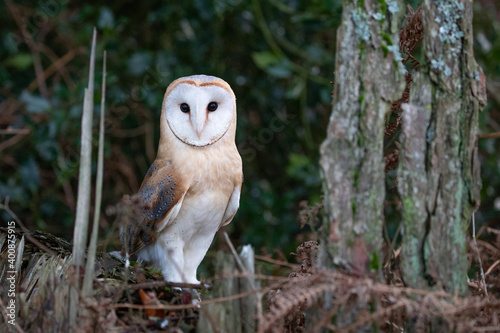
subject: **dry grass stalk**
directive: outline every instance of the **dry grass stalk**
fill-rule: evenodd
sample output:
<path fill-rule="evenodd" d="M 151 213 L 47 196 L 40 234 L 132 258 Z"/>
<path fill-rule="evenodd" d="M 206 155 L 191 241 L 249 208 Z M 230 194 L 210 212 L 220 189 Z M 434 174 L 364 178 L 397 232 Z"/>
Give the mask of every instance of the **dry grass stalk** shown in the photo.
<path fill-rule="evenodd" d="M 104 124 L 105 104 L 106 82 L 106 51 L 104 51 L 103 60 L 103 69 L 101 91 L 100 127 L 99 132 L 98 160 L 97 169 L 95 195 L 95 207 L 94 212 L 93 227 L 87 256 L 87 260 L 85 270 L 85 274 L 82 291 L 85 296 L 91 295 L 92 289 L 92 283 L 94 279 L 94 275 L 95 257 L 97 245 L 98 234 L 102 192 L 103 174 L 104 146 Z"/>
<path fill-rule="evenodd" d="M 82 122 L 81 145 L 79 174 L 77 204 L 73 241 L 73 264 L 76 269 L 76 276 L 79 277 L 80 270 L 84 263 L 88 230 L 88 224 L 90 205 L 91 183 L 92 138 L 92 126 L 93 104 L 95 61 L 96 35 L 96 30 L 94 27 L 90 58 L 89 80 L 88 87 L 85 91 L 82 115 Z M 80 287 L 79 278 L 75 279 L 75 289 L 70 292 L 69 317 L 69 326 L 74 327 L 77 319 L 79 298 L 78 292 Z"/>

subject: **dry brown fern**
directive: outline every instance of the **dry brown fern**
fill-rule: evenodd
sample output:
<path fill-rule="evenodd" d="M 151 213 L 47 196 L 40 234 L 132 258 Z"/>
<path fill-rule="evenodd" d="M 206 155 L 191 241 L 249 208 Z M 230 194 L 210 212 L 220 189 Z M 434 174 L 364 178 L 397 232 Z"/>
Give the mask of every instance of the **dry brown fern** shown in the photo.
<path fill-rule="evenodd" d="M 288 333 L 319 332 L 325 329 L 338 332 L 372 331 L 377 329 L 381 331 L 402 331 L 411 327 L 414 331 L 453 331 L 457 332 L 486 331 L 499 331 L 500 315 L 500 300 L 497 292 L 492 292 L 488 295 L 475 293 L 474 290 L 479 289 L 480 279 L 468 281 L 474 296 L 459 297 L 438 289 L 426 290 L 407 288 L 401 283 L 389 285 L 375 281 L 367 277 L 359 277 L 339 271 L 316 269 L 317 242 L 306 242 L 297 248 L 297 259 L 301 264 L 300 268 L 290 274 L 287 280 L 280 283 L 279 288 L 268 293 L 268 310 L 260 322 L 259 332 L 284 332 Z M 483 258 L 491 278 L 487 281 L 490 286 L 497 286 L 498 275 L 492 273 L 495 268 L 499 253 L 498 248 L 488 246 L 493 255 Z M 500 232 L 498 232 L 498 244 L 500 244 Z"/>
<path fill-rule="evenodd" d="M 396 169 L 398 161 L 399 151 L 396 149 L 390 153 L 384 156 L 383 161 L 384 159 L 385 167 L 385 172 Z"/>
<path fill-rule="evenodd" d="M 420 4 L 415 12 L 412 7 L 408 4 L 408 13 L 405 17 L 405 20 L 399 34 L 400 39 L 399 44 L 401 53 L 407 56 L 407 58 L 403 60 L 404 65 L 408 62 L 412 63 L 411 68 L 413 69 L 417 69 L 420 67 L 420 63 L 412 56 L 412 52 L 416 46 L 423 38 L 423 33 L 422 12 Z"/>
<path fill-rule="evenodd" d="M 369 278 L 356 277 L 338 271 L 316 270 L 310 275 L 289 279 L 274 296 L 273 305 L 265 315 L 258 332 L 296 332 L 293 327 L 278 327 L 275 323 L 284 323 L 288 314 L 299 308 L 303 311 L 308 311 L 320 319 L 309 323 L 308 330 L 319 331 L 324 328 L 337 332 L 349 332 L 378 327 L 382 331 L 388 331 L 403 327 L 413 326 L 418 331 L 425 330 L 431 327 L 436 331 L 453 331 L 460 332 L 483 331 L 494 331 L 498 326 L 498 313 L 500 313 L 500 300 L 493 296 L 485 297 L 458 297 L 439 290 L 432 291 L 415 289 L 378 283 Z M 371 305 L 361 309 L 359 304 Z M 302 324 L 300 333 L 306 329 Z"/>
<path fill-rule="evenodd" d="M 313 280 L 308 277 L 299 277 L 291 280 L 291 285 L 286 286 L 286 290 L 277 290 L 273 296 L 273 303 L 264 317 L 259 328 L 259 332 L 305 332 L 305 319 L 303 315 L 299 316 L 297 312 L 303 313 L 308 308 L 313 306 L 322 296 L 326 292 L 335 292 L 335 286 L 327 283 L 317 284 L 312 284 Z M 284 323 L 283 328 L 277 327 L 276 323 Z"/>
<path fill-rule="evenodd" d="M 273 290 L 269 291 L 266 296 L 268 301 L 268 311 L 263 319 L 262 330 L 259 329 L 260 333 L 268 331 L 275 332 L 300 333 L 305 332 L 305 317 L 304 312 L 308 305 L 316 296 L 309 293 L 307 282 L 308 277 L 312 275 L 316 268 L 317 264 L 318 243 L 314 241 L 307 241 L 297 247 L 296 256 L 297 260 L 300 264 L 300 268 L 290 273 L 288 278 L 291 279 L 301 286 L 294 295 L 283 294 L 281 289 Z M 274 321 L 273 318 L 280 318 Z"/>
<path fill-rule="evenodd" d="M 306 200 L 299 202 L 300 209 L 298 216 L 298 221 L 300 225 L 301 229 L 306 225 L 310 225 L 312 230 L 315 230 L 320 223 L 319 213 L 323 210 L 324 206 L 323 202 L 319 203 L 315 203 L 313 206 L 309 206 Z"/>
<path fill-rule="evenodd" d="M 401 54 L 406 57 L 401 61 L 406 65 L 407 63 L 410 65 L 410 69 L 417 70 L 420 68 L 420 64 L 416 58 L 412 54 L 413 51 L 418 44 L 423 38 L 423 27 L 421 6 L 415 12 L 412 7 L 408 5 L 408 13 L 406 16 L 399 34 L 399 46 Z M 390 120 L 385 129 L 385 136 L 391 136 L 395 134 L 401 123 L 402 111 L 401 105 L 408 102 L 411 84 L 413 80 L 411 73 L 407 72 L 405 76 L 406 82 L 406 86 L 401 98 L 392 104 L 391 109 Z M 390 156 L 390 159 L 386 159 L 386 171 L 392 170 L 396 168 L 399 154 L 397 150 L 395 150 L 385 157 Z"/>

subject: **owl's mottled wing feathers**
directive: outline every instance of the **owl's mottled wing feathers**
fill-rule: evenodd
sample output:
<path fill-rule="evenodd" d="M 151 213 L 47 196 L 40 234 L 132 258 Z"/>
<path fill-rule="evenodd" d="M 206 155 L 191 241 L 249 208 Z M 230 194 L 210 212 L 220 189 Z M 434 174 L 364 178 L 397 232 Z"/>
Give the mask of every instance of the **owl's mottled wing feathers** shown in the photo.
<path fill-rule="evenodd" d="M 175 169 L 170 161 L 163 159 L 156 159 L 149 169 L 139 190 L 138 196 L 142 206 L 139 221 L 135 221 L 127 226 L 126 242 L 130 254 L 134 253 L 142 248 L 155 242 L 158 234 L 168 223 L 175 219 L 180 209 L 186 190 L 182 182 L 180 175 Z"/>

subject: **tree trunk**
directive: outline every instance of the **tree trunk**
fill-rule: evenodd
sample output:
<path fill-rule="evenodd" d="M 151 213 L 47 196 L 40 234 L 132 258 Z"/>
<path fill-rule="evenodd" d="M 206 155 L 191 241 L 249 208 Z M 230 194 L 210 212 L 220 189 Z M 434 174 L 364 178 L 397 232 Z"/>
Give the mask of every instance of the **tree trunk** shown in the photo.
<path fill-rule="evenodd" d="M 403 105 L 403 122 L 402 147 L 399 158 L 398 187 L 403 205 L 403 227 L 402 269 L 405 282 L 412 287 L 425 288 L 430 284 L 438 283 L 451 293 L 465 294 L 467 287 L 466 229 L 473 212 L 479 204 L 481 183 L 479 174 L 480 168 L 477 156 L 478 113 L 485 104 L 485 77 L 474 59 L 472 28 L 472 1 L 446 0 L 426 0 L 423 6 L 424 42 L 423 65 L 420 72 L 415 75 L 408 104 Z"/>
<path fill-rule="evenodd" d="M 325 219 L 323 223 L 323 233 L 319 256 L 319 264 L 324 267 L 335 265 L 341 265 L 358 274 L 364 274 L 370 270 L 379 272 L 382 259 L 383 206 L 385 194 L 383 151 L 384 129 L 385 120 L 391 108 L 392 103 L 400 98 L 404 88 L 406 71 L 402 63 L 398 45 L 399 22 L 404 11 L 402 5 L 396 1 L 354 0 L 344 0 L 342 21 L 337 33 L 337 52 L 333 106 L 328 128 L 327 137 L 321 147 L 321 165 L 325 196 Z"/>

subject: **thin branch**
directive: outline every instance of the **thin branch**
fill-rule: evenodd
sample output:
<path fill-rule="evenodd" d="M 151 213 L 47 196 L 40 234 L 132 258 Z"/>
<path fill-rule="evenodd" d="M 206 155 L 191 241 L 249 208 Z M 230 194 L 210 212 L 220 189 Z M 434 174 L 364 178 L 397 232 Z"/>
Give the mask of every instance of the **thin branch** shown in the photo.
<path fill-rule="evenodd" d="M 0 144 L 0 152 L 14 145 L 23 139 L 27 134 L 27 133 L 20 132 L 11 138 L 1 143 Z"/>
<path fill-rule="evenodd" d="M 43 54 L 50 60 L 52 64 L 57 63 L 59 63 L 59 57 L 51 48 L 40 42 L 39 41 L 36 45 L 38 50 Z M 57 66 L 55 70 L 59 72 L 59 74 L 65 82 L 67 86 L 71 89 L 75 88 L 75 84 L 67 68 L 63 66 Z M 47 71 L 45 71 L 41 74 L 43 74 L 45 81 L 48 78 L 45 73 Z"/>
<path fill-rule="evenodd" d="M 256 18 L 257 23 L 259 27 L 262 32 L 264 39 L 271 49 L 278 57 L 282 58 L 286 58 L 285 54 L 276 42 L 271 31 L 266 22 L 264 16 L 262 9 L 260 5 L 259 0 L 252 0 L 252 5 Z M 313 81 L 320 84 L 328 85 L 330 81 L 323 77 L 309 73 L 309 71 L 298 64 L 290 61 L 290 67 L 298 73 L 302 75 L 306 75 Z"/>
<path fill-rule="evenodd" d="M 478 264 L 479 262 L 480 267 L 482 282 L 485 294 L 487 297 L 488 293 L 487 288 L 485 280 L 485 274 L 483 268 L 479 250 L 476 239 L 475 224 L 475 212 L 473 212 L 472 217 L 472 225 L 473 241 L 475 250 L 477 254 Z"/>
<path fill-rule="evenodd" d="M 82 48 L 77 48 L 79 49 L 75 49 L 71 50 L 62 57 L 58 59 L 54 62 L 43 72 L 43 77 L 48 78 L 58 71 L 62 68 L 78 54 L 84 49 Z M 30 83 L 26 89 L 26 91 L 30 92 L 31 94 L 38 86 L 38 80 L 36 79 Z"/>
<path fill-rule="evenodd" d="M 496 138 L 500 138 L 500 132 L 494 132 L 492 133 L 491 133 L 479 135 L 478 136 L 479 139 L 483 139 Z"/>
<path fill-rule="evenodd" d="M 255 259 L 268 262 L 277 265 L 287 267 L 294 269 L 299 267 L 300 266 L 296 264 L 292 264 L 288 262 L 280 260 L 269 258 L 265 256 L 259 255 L 254 255 Z"/>
<path fill-rule="evenodd" d="M 28 128 L 19 129 L 11 128 L 10 127 L 6 129 L 0 129 L 0 135 L 15 134 L 22 134 L 26 135 L 30 133 L 31 130 Z"/>
<path fill-rule="evenodd" d="M 485 276 L 492 272 L 496 266 L 498 266 L 500 263 L 500 259 L 497 260 L 490 266 L 486 272 L 487 273 L 484 273 Z"/>
<path fill-rule="evenodd" d="M 163 304 L 143 305 L 124 303 L 116 304 L 113 306 L 115 309 L 120 308 L 144 309 L 173 310 L 179 310 L 199 308 L 209 304 L 225 302 L 243 298 L 255 294 L 255 291 L 250 291 L 241 293 L 234 295 L 207 300 L 203 301 L 200 303 L 191 304 L 169 305 Z"/>
<path fill-rule="evenodd" d="M 223 232 L 226 242 L 230 248 L 231 251 L 238 265 L 242 271 L 246 272 L 246 269 L 237 252 L 229 238 L 227 232 Z"/>
<path fill-rule="evenodd" d="M 255 280 L 251 277 L 241 259 L 234 247 L 228 236 L 227 232 L 223 232 L 224 236 L 227 243 L 230 248 L 233 255 L 241 270 L 241 271 L 245 273 L 252 291 L 256 294 L 257 302 L 256 301 L 258 321 L 258 327 L 262 322 L 263 318 L 262 301 L 262 292 L 257 288 L 255 284 Z"/>

